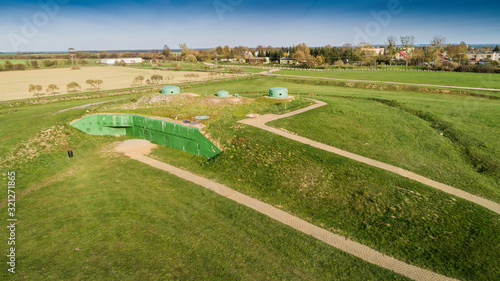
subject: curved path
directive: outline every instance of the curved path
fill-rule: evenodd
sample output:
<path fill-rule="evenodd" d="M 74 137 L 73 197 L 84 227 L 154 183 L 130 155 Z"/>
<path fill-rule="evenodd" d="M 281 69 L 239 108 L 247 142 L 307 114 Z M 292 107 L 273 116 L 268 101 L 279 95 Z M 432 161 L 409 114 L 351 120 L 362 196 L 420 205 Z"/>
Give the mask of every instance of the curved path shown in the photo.
<path fill-rule="evenodd" d="M 368 80 L 347 79 L 341 78 L 322 77 L 310 76 L 293 75 L 279 74 L 272 73 L 271 75 L 276 76 L 288 77 L 303 78 L 307 78 L 322 79 L 339 81 L 360 82 L 378 83 L 387 84 L 407 85 L 412 86 L 422 86 L 429 87 L 446 88 L 466 90 L 472 90 L 493 91 L 500 92 L 500 89 L 490 88 L 471 87 L 455 86 L 438 85 L 428 84 L 409 83 L 401 82 L 382 81 Z"/>
<path fill-rule="evenodd" d="M 299 136 L 265 125 L 268 122 L 292 116 L 298 114 L 326 105 L 327 103 L 320 101 L 312 100 L 317 103 L 308 107 L 284 114 L 280 115 L 268 114 L 262 116 L 258 118 L 251 118 L 238 121 L 238 122 L 256 127 L 282 136 L 332 153 L 360 162 L 395 173 L 402 176 L 416 181 L 440 190 L 447 193 L 475 203 L 488 209 L 500 215 L 500 204 L 453 187 L 430 179 L 404 169 L 388 164 L 339 149 L 304 137 Z"/>
<path fill-rule="evenodd" d="M 118 145 L 115 150 L 122 153 L 131 158 L 142 162 L 151 166 L 170 173 L 183 179 L 189 181 L 213 191 L 225 197 L 255 210 L 293 228 L 318 239 L 334 247 L 378 266 L 385 268 L 412 279 L 417 280 L 456 280 L 403 262 L 383 254 L 368 247 L 326 230 L 305 221 L 295 216 L 289 214 L 270 205 L 240 193 L 228 187 L 159 161 L 146 156 L 157 145 L 145 140 L 127 140 Z"/>

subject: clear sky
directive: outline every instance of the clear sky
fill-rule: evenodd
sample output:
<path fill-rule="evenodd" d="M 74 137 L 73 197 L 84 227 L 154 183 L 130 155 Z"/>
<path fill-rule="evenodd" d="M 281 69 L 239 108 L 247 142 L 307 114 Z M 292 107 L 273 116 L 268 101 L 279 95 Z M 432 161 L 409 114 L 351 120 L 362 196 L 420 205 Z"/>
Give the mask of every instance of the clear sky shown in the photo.
<path fill-rule="evenodd" d="M 364 41 L 374 44 L 384 44 L 388 36 L 414 35 L 416 44 L 428 44 L 435 34 L 446 37 L 447 43 L 459 43 L 464 40 L 467 44 L 500 43 L 500 1 L 472 1 L 388 0 L 384 1 L 372 0 L 339 1 L 335 0 L 316 1 L 272 0 L 212 0 L 204 1 L 186 0 L 182 1 L 170 0 L 114 0 L 108 1 L 87 0 L 2 0 L 0 4 L 0 52 L 31 51 L 64 51 L 71 47 L 77 50 L 146 49 L 161 49 L 166 44 L 175 50 L 181 42 L 195 48 L 208 48 L 221 45 L 254 47 L 258 45 L 288 46 L 304 42 L 310 46 L 323 46 L 328 44 L 338 46 L 348 43 L 355 45 Z"/>

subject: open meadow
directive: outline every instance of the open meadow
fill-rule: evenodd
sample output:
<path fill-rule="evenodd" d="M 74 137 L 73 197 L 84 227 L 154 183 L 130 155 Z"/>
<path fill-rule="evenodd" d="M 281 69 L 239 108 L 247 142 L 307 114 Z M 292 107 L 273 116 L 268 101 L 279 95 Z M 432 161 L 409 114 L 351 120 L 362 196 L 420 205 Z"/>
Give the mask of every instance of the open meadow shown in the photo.
<path fill-rule="evenodd" d="M 404 90 L 400 91 L 341 87 L 312 79 L 254 76 L 236 80 L 210 81 L 184 86 L 184 92 L 200 94 L 199 98 L 181 96 L 152 104 L 157 92 L 74 100 L 55 101 L 45 104 L 3 104 L 0 113 L 0 169 L 4 178 L 8 171 L 17 171 L 18 271 L 13 280 L 171 279 L 224 280 L 406 280 L 402 276 L 352 256 L 201 187 L 114 152 L 112 147 L 129 137 L 87 135 L 68 125 L 70 121 L 91 113 L 129 113 L 194 120 L 192 116 L 207 115 L 206 132 L 223 152 L 212 160 L 160 145 L 151 153 L 153 158 L 210 179 L 278 208 L 322 228 L 360 243 L 404 262 L 461 280 L 500 280 L 500 215 L 473 203 L 403 177 L 237 122 L 249 114 L 282 114 L 312 104 L 306 97 L 324 101 L 327 105 L 304 113 L 272 122 L 267 125 L 406 169 L 496 202 L 500 202 L 500 101 L 494 97 Z M 66 72 L 85 73 L 83 79 L 103 79 L 103 89 L 110 80 L 131 80 L 119 87 L 128 87 L 135 76 L 172 73 L 116 67 L 97 68 L 123 71 L 107 79 L 85 69 Z M 264 98 L 270 87 L 287 87 L 295 100 L 289 101 Z M 212 97 L 220 89 L 241 97 L 224 99 Z M 108 100 L 109 103 L 62 111 L 80 105 Z M 0 202 L 0 212 L 7 213 L 6 199 Z M 0 236 L 8 237 L 7 229 L 2 227 Z M 69 149 L 75 151 L 73 159 L 66 156 Z M 8 276 L 5 269 L 0 276 Z"/>
<path fill-rule="evenodd" d="M 296 70 L 289 70 L 286 69 L 275 72 L 275 74 L 295 75 L 304 76 L 346 79 L 395 82 L 440 85 L 487 88 L 500 89 L 500 78 L 498 74 L 449 72 L 435 71 L 430 72 L 416 71 L 353 71 L 318 71 Z"/>
<path fill-rule="evenodd" d="M 77 70 L 72 70 L 68 68 L 47 69 L 18 71 L 10 71 L 0 72 L 0 84 L 2 84 L 0 91 L 0 101 L 31 98 L 35 94 L 29 91 L 29 84 L 41 85 L 44 92 L 49 84 L 56 84 L 59 88 L 58 92 L 62 94 L 67 93 L 66 85 L 72 82 L 78 83 L 81 87 L 81 91 L 95 91 L 85 82 L 89 79 L 95 80 L 99 79 L 103 81 L 100 89 L 105 90 L 127 88 L 140 85 L 132 85 L 133 81 L 136 76 L 141 75 L 145 78 L 144 82 L 153 75 L 161 75 L 165 78 L 169 76 L 174 78 L 170 80 L 163 79 L 163 83 L 176 83 L 190 81 L 185 75 L 193 72 L 186 71 L 166 71 L 125 67 L 108 66 L 100 67 L 82 67 Z M 196 72 L 199 76 L 196 80 L 205 80 L 209 79 L 209 72 Z"/>

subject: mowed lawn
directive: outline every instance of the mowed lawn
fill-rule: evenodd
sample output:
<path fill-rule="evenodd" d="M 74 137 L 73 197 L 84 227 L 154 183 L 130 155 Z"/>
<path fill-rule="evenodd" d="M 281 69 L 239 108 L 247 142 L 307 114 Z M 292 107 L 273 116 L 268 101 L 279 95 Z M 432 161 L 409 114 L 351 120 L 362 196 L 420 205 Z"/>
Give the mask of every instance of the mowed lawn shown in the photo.
<path fill-rule="evenodd" d="M 282 70 L 273 72 L 276 74 L 297 75 L 301 76 L 322 77 L 342 79 L 371 80 L 369 81 L 385 81 L 407 83 L 412 83 L 438 85 L 487 88 L 500 89 L 500 74 L 472 73 L 448 72 L 434 71 L 436 72 L 408 71 L 319 71 L 297 70 Z"/>
<path fill-rule="evenodd" d="M 90 91 L 90 85 L 85 83 L 88 79 L 103 80 L 101 88 L 103 90 L 126 88 L 138 85 L 131 85 L 136 76 L 141 75 L 145 78 L 144 82 L 153 75 L 161 75 L 165 78 L 169 76 L 175 77 L 169 81 L 165 79 L 162 83 L 176 83 L 189 81 L 184 75 L 193 72 L 185 71 L 166 71 L 125 67 L 107 66 L 93 66 L 91 67 L 82 67 L 78 70 L 72 70 L 68 68 L 46 69 L 19 71 L 8 71 L 0 72 L 0 83 L 2 86 L 0 89 L 0 101 L 31 98 L 35 94 L 29 91 L 29 84 L 42 85 L 44 94 L 48 84 L 56 84 L 59 88 L 59 93 L 63 94 L 67 93 L 66 85 L 72 82 L 77 82 L 81 87 L 82 91 Z M 209 72 L 196 72 L 199 76 L 198 80 L 204 80 L 209 79 Z"/>
<path fill-rule="evenodd" d="M 353 258 L 204 189 L 112 152 L 113 143 L 126 138 L 90 136 L 69 127 L 68 122 L 96 109 L 76 109 L 55 114 L 60 109 L 95 101 L 87 100 L 0 109 L 0 120 L 8 121 L 0 130 L 0 160 L 7 155 L 17 155 L 20 161 L 3 162 L 2 174 L 11 169 L 18 171 L 18 274 L 14 278 L 31 280 L 140 279 L 291 280 L 394 280 L 400 276 Z M 236 123 L 243 115 L 243 106 L 227 108 L 227 113 L 209 123 L 208 132 L 224 151 L 218 158 L 208 159 L 163 146 L 153 150 L 153 157 L 219 182 L 333 232 L 359 242 L 408 263 L 463 280 L 499 280 L 500 220 L 497 214 L 476 205 L 391 173 L 338 156 L 256 128 Z M 295 83 L 290 79 L 267 77 L 193 85 L 187 91 L 201 94 L 223 89 L 249 97 L 261 96 L 271 87 L 280 86 L 327 101 L 328 106 L 314 110 L 302 125 L 312 129 L 303 133 L 309 138 L 325 136 L 324 142 L 343 137 L 335 134 L 337 127 L 346 124 L 339 132 L 353 131 L 345 137 L 355 144 L 370 136 L 368 147 L 390 159 L 393 154 L 383 155 L 387 151 L 399 155 L 410 165 L 436 161 L 436 166 L 453 167 L 453 161 L 463 156 L 447 137 L 421 119 L 388 104 L 368 99 L 372 98 L 396 100 L 404 106 L 428 111 L 451 123 L 461 132 L 473 135 L 479 130 L 484 132 L 480 139 L 487 147 L 478 147 L 495 153 L 495 138 L 491 137 L 494 123 L 495 101 L 470 97 L 412 92 L 366 90 Z M 55 150 L 45 149 L 50 136 L 38 134 L 51 126 L 63 126 L 57 135 L 68 141 Z M 194 111 L 192 104 L 160 105 L 154 110 L 175 115 Z M 450 171 L 442 170 L 443 175 L 468 177 L 471 172 L 460 165 Z M 279 114 L 285 111 L 282 102 L 270 102 L 267 112 Z M 253 113 L 265 114 L 267 109 L 261 106 L 246 108 Z M 65 151 L 71 147 L 76 157 L 69 159 Z M 415 144 L 422 144 L 422 150 L 413 151 Z M 5 227 L 0 234 L 5 237 L 9 234 Z M 0 205 L 0 212 L 7 212 L 5 205 Z M 443 153 L 451 153 L 451 158 L 442 157 Z M 96 107 L 110 108 L 110 103 Z M 4 271 L 2 277 L 10 276 Z"/>

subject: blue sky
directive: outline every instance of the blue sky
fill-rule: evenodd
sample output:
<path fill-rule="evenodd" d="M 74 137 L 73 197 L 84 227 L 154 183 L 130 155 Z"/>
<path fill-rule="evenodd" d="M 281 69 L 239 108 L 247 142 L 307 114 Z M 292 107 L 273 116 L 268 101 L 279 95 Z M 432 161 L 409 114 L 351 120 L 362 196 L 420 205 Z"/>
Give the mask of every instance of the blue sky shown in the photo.
<path fill-rule="evenodd" d="M 79 50 L 140 49 L 160 49 L 166 44 L 175 49 L 182 42 L 196 48 L 208 48 L 220 45 L 243 45 L 253 47 L 259 45 L 288 46 L 304 42 L 310 46 L 323 46 L 328 44 L 338 46 L 348 43 L 355 45 L 363 41 L 375 44 L 384 44 L 388 36 L 414 35 L 417 44 L 428 44 L 434 35 L 445 36 L 449 44 L 464 41 L 469 44 L 488 43 L 500 43 L 500 1 L 424 1 L 412 0 L 360 1 L 271 1 L 230 0 L 188 1 L 148 0 L 144 1 L 122 0 L 105 1 L 61 0 L 20 1 L 3 0 L 0 5 L 0 52 L 27 51 L 62 51 L 72 47 Z"/>

